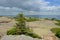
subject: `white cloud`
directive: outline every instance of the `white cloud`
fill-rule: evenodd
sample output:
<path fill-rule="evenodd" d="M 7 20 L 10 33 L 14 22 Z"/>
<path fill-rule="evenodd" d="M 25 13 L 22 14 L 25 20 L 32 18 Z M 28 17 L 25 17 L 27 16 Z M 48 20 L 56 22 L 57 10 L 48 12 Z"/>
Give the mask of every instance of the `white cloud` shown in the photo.
<path fill-rule="evenodd" d="M 0 6 L 0 15 L 17 15 L 19 12 L 26 11 L 20 8 L 14 7 L 10 8 L 12 7 L 6 7 Z"/>
<path fill-rule="evenodd" d="M 15 14 L 17 13 L 18 12 L 22 11 L 26 13 L 25 14 L 30 14 L 37 15 L 35 14 L 42 15 L 60 15 L 60 5 L 56 6 L 52 5 L 53 6 L 49 6 L 50 2 L 46 2 L 45 0 L 26 0 L 28 1 L 24 0 L 0 0 L 0 15 L 2 11 L 3 13 L 3 11 L 5 12 L 9 12 Z M 28 13 L 28 12 L 29 12 L 30 13 Z M 2 9 L 3 9 L 3 10 L 2 10 Z M 15 13 L 15 12 L 16 12 L 16 13 Z"/>

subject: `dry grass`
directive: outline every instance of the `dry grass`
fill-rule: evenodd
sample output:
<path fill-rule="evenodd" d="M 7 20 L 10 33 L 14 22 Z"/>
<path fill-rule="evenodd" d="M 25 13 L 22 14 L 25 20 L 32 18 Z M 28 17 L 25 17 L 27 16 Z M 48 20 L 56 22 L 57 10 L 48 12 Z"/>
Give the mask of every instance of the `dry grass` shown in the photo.
<path fill-rule="evenodd" d="M 7 31 L 7 30 L 11 29 L 14 25 L 15 24 L 15 20 L 10 20 L 10 22 L 6 23 L 0 23 L 0 35 L 3 36 L 1 35 L 6 35 Z M 0 18 L 1 20 L 3 19 L 1 18 Z M 7 20 L 9 19 L 4 19 Z"/>
<path fill-rule="evenodd" d="M 41 36 L 46 35 L 50 33 L 54 34 L 49 30 L 52 28 L 58 28 L 60 27 L 54 24 L 55 22 L 56 21 L 45 20 L 41 20 L 43 21 L 39 21 L 31 22 L 27 23 L 28 26 L 32 28 L 30 29 L 33 29 L 33 32 Z"/>
<path fill-rule="evenodd" d="M 48 34 L 53 32 L 50 31 L 51 28 L 58 28 L 60 27 L 54 24 L 55 22 L 56 21 L 46 20 L 42 20 L 40 21 L 28 22 L 25 24 L 28 26 L 32 29 L 34 33 L 38 34 L 39 36 L 43 36 Z M 13 28 L 13 27 L 15 24 L 15 20 L 12 20 L 8 23 L 0 23 L 0 35 L 6 35 L 7 31 L 8 30 L 12 28 Z"/>

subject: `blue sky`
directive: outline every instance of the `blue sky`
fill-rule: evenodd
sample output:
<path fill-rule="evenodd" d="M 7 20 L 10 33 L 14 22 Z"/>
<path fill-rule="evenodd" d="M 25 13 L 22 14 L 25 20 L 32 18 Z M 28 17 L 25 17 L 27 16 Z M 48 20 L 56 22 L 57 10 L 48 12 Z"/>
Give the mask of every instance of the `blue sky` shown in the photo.
<path fill-rule="evenodd" d="M 49 4 L 53 6 L 53 5 L 57 6 L 60 5 L 60 0 L 44 0 L 50 2 L 52 4 Z"/>
<path fill-rule="evenodd" d="M 25 15 L 60 15 L 60 0 L 0 0 L 0 15 L 15 15 L 19 13 L 19 12 L 23 12 Z"/>

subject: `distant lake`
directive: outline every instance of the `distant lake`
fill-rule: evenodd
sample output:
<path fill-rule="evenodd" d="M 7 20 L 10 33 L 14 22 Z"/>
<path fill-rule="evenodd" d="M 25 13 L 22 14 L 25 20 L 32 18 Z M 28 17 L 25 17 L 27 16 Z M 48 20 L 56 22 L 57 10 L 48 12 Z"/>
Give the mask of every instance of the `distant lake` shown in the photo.
<path fill-rule="evenodd" d="M 29 17 L 40 18 L 47 18 L 52 19 L 50 18 L 55 18 L 60 20 L 60 15 L 25 15 L 25 17 Z M 3 16 L 14 17 L 17 15 L 0 15 Z"/>

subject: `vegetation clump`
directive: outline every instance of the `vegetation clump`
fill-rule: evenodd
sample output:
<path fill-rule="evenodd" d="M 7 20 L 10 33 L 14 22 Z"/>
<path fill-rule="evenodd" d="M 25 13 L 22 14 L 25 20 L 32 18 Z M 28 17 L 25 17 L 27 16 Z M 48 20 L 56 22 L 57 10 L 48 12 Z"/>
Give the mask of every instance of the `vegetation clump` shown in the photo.
<path fill-rule="evenodd" d="M 49 20 L 49 18 L 45 18 L 45 20 Z"/>
<path fill-rule="evenodd" d="M 59 26 L 60 26 L 60 20 L 55 20 L 59 23 L 54 23 Z"/>
<path fill-rule="evenodd" d="M 52 18 L 51 20 L 56 20 L 56 18 Z"/>
<path fill-rule="evenodd" d="M 60 31 L 59 31 L 55 34 L 59 39 L 60 37 Z"/>
<path fill-rule="evenodd" d="M 33 37 L 34 38 L 41 38 L 41 37 L 34 33 L 33 32 L 29 27 L 26 27 L 26 22 L 25 24 L 26 20 L 24 16 L 22 15 L 24 14 L 19 14 L 16 18 L 17 23 L 16 24 L 15 28 L 12 29 L 7 31 L 7 35 L 21 35 L 22 34 Z"/>
<path fill-rule="evenodd" d="M 52 28 L 51 30 L 55 35 L 56 36 L 59 38 L 60 38 L 60 28 Z M 58 22 L 56 23 L 54 24 L 60 26 L 60 20 L 55 20 Z"/>
<path fill-rule="evenodd" d="M 50 30 L 54 33 L 55 33 L 59 31 L 60 31 L 60 28 L 53 28 Z"/>
<path fill-rule="evenodd" d="M 26 18 L 27 23 L 28 22 L 37 21 L 40 19 L 36 18 L 30 17 L 28 18 Z"/>
<path fill-rule="evenodd" d="M 55 35 L 56 36 L 59 38 L 60 38 L 60 28 L 52 28 L 51 30 Z"/>
<path fill-rule="evenodd" d="M 17 31 L 16 28 L 13 28 L 7 31 L 7 35 L 15 35 Z"/>

